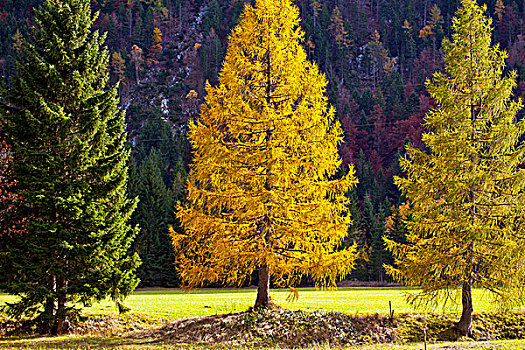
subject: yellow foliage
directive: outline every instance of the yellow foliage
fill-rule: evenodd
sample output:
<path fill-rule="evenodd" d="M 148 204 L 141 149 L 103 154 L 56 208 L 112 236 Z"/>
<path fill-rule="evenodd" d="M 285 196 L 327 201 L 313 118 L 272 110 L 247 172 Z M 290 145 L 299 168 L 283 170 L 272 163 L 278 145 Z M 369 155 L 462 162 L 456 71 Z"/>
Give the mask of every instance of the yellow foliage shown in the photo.
<path fill-rule="evenodd" d="M 158 63 L 158 57 L 160 53 L 162 50 L 162 33 L 160 29 L 158 28 L 154 28 L 152 39 L 152 45 L 149 50 L 148 54 L 147 63 L 149 65 L 156 63 Z"/>
<path fill-rule="evenodd" d="M 412 29 L 412 28 L 409 22 L 405 18 L 402 28 L 409 33 L 411 33 Z"/>
<path fill-rule="evenodd" d="M 298 289 L 293 287 L 289 287 L 289 293 L 286 298 L 286 302 L 287 301 L 291 303 L 292 303 L 298 300 L 299 298 L 299 294 Z"/>
<path fill-rule="evenodd" d="M 124 80 L 125 65 L 125 61 L 123 57 L 121 56 L 120 52 L 115 51 L 112 55 L 111 57 L 112 57 L 111 65 L 113 72 L 118 78 L 122 83 Z"/>
<path fill-rule="evenodd" d="M 371 35 L 371 41 L 377 44 L 381 44 L 380 37 L 380 35 L 378 31 L 376 30 L 374 30 Z"/>
<path fill-rule="evenodd" d="M 443 18 L 441 14 L 441 11 L 437 5 L 435 3 L 431 10 L 430 14 L 430 18 L 428 24 L 431 29 L 433 33 L 441 32 L 442 30 L 442 26 L 441 26 L 444 22 Z"/>
<path fill-rule="evenodd" d="M 19 29 L 17 28 L 15 33 L 13 36 L 13 47 L 15 51 L 21 52 L 23 48 L 23 37 Z"/>
<path fill-rule="evenodd" d="M 355 246 L 342 250 L 341 245 L 351 222 L 348 210 L 349 201 L 345 194 L 357 181 L 352 167 L 341 179 L 333 179 L 341 164 L 336 145 L 343 140 L 343 134 L 324 93 L 327 83 L 315 64 L 308 62 L 302 45 L 303 33 L 299 26 L 298 9 L 288 0 L 258 0 L 255 7 L 247 4 L 239 25 L 230 36 L 228 49 L 217 87 L 207 86 L 207 94 L 199 119 L 190 124 L 188 137 L 195 153 L 187 183 L 187 201 L 178 205 L 176 210 L 185 232 L 169 231 L 177 255 L 175 264 L 184 283 L 192 288 L 219 281 L 235 286 L 250 278 L 252 271 L 266 265 L 275 283 L 280 286 L 293 286 L 305 274 L 321 285 L 334 285 L 337 278 L 350 272 L 357 254 Z"/>
<path fill-rule="evenodd" d="M 190 90 L 186 96 L 184 97 L 187 99 L 194 99 L 198 97 L 198 93 L 194 90 Z"/>
<path fill-rule="evenodd" d="M 373 30 L 375 31 L 371 35 L 371 40 L 368 44 L 368 48 L 370 49 L 373 59 L 375 67 L 380 68 L 387 73 L 390 74 L 393 72 L 395 65 L 397 59 L 390 57 L 388 51 L 384 46 L 380 40 L 380 35 L 377 30 Z"/>
<path fill-rule="evenodd" d="M 496 1 L 495 10 L 495 14 L 499 22 L 500 20 L 501 22 L 504 13 L 505 11 L 505 7 L 502 0 L 498 0 Z"/>
<path fill-rule="evenodd" d="M 348 37 L 348 34 L 344 26 L 342 15 L 338 7 L 336 6 L 333 11 L 331 15 L 331 21 L 330 28 L 331 30 L 337 45 L 341 49 L 350 47 L 350 41 Z"/>
<path fill-rule="evenodd" d="M 425 25 L 420 31 L 420 33 L 419 37 L 425 40 L 428 36 L 433 35 L 434 33 L 429 25 Z"/>
<path fill-rule="evenodd" d="M 311 4 L 313 10 L 314 16 L 314 17 L 318 17 L 321 10 L 321 5 L 318 0 L 313 0 Z"/>

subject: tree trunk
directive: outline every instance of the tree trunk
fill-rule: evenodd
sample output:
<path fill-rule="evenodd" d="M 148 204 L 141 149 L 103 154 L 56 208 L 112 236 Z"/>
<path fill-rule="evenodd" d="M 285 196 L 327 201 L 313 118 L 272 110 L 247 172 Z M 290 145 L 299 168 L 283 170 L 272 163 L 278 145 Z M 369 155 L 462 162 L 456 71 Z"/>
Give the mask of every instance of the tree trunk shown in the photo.
<path fill-rule="evenodd" d="M 43 334 L 47 334 L 52 333 L 53 329 L 53 325 L 56 311 L 56 305 L 54 297 L 47 297 L 44 305 L 44 309 L 42 313 L 38 316 L 39 320 L 39 332 Z"/>
<path fill-rule="evenodd" d="M 471 336 L 472 316 L 473 312 L 472 299 L 472 281 L 470 280 L 464 282 L 462 288 L 462 306 L 463 308 L 461 317 L 459 322 L 457 323 L 456 328 L 460 336 Z"/>
<path fill-rule="evenodd" d="M 271 300 L 270 295 L 270 277 L 269 270 L 267 265 L 261 265 L 259 272 L 259 279 L 257 297 L 256 302 L 254 308 L 262 307 L 266 307 L 270 304 Z"/>
<path fill-rule="evenodd" d="M 58 282 L 57 287 L 57 291 L 60 293 L 57 299 L 57 309 L 55 321 L 55 328 L 53 333 L 56 335 L 64 334 L 69 328 L 67 317 L 67 297 L 65 291 L 67 286 L 67 282 L 65 278 L 61 277 Z"/>

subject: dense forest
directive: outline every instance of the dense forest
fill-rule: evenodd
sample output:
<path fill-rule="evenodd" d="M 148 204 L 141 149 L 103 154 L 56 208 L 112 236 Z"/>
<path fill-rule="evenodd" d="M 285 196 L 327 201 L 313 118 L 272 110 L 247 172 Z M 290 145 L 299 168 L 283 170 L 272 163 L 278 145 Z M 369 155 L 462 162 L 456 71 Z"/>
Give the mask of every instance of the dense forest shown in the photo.
<path fill-rule="evenodd" d="M 351 193 L 353 223 L 348 233 L 347 245 L 358 242 L 364 256 L 350 278 L 362 281 L 387 281 L 382 264 L 391 262 L 391 256 L 385 249 L 382 237 L 386 235 L 401 240 L 404 234 L 402 221 L 406 208 L 392 177 L 400 174 L 399 160 L 407 143 L 422 147 L 423 117 L 434 106 L 425 88 L 425 82 L 434 71 L 443 69 L 441 39 L 450 35 L 450 24 L 459 2 L 439 0 L 297 0 L 308 58 L 316 62 L 329 81 L 328 96 L 344 129 L 345 139 L 339 149 L 343 162 L 340 175 L 353 163 L 360 183 Z M 119 82 L 120 103 L 126 114 L 129 144 L 132 149 L 129 190 L 132 196 L 138 196 L 140 200 L 131 222 L 141 227 L 133 246 L 143 262 L 138 272 L 142 286 L 177 286 L 167 226 L 179 227 L 173 212 L 175 203 L 184 196 L 184 182 L 192 153 L 185 136 L 187 122 L 198 115 L 205 93 L 206 81 L 215 86 L 225 53 L 229 34 L 238 22 L 246 0 L 92 0 L 92 8 L 100 12 L 94 28 L 107 33 L 106 42 L 111 52 L 111 83 Z M 493 41 L 508 52 L 507 68 L 518 72 L 517 98 L 525 93 L 525 1 L 489 0 L 486 11 L 493 17 L 494 33 Z M 7 79 L 15 72 L 17 51 L 23 46 L 22 37 L 30 34 L 34 23 L 33 7 L 39 7 L 41 0 L 0 0 L 0 74 Z"/>

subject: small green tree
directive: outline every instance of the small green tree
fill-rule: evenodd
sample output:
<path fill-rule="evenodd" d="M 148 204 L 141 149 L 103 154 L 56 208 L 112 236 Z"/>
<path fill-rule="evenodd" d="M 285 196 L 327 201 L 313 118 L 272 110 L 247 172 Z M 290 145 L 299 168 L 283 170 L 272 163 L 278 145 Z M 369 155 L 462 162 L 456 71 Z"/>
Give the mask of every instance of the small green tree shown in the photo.
<path fill-rule="evenodd" d="M 462 303 L 462 315 L 455 329 L 458 335 L 467 335 L 471 332 L 472 312 L 472 286 L 478 286 L 487 289 L 505 306 L 520 304 L 525 298 L 525 269 L 524 202 L 525 172 L 523 168 L 525 147 L 519 141 L 524 132 L 525 120 L 517 121 L 516 114 L 522 104 L 511 99 L 516 77 L 515 71 L 503 78 L 505 53 L 491 46 L 491 19 L 484 16 L 486 8 L 478 6 L 474 0 L 463 0 L 452 25 L 453 32 L 452 41 L 444 39 L 443 48 L 445 53 L 446 73 L 437 72 L 427 86 L 438 107 L 427 114 L 425 121 L 428 132 L 423 135 L 423 140 L 429 149 L 429 153 L 408 146 L 406 157 L 400 161 L 407 178 L 396 178 L 396 183 L 410 201 L 410 212 L 407 227 L 409 231 L 406 244 L 385 240 L 395 259 L 395 266 L 389 266 L 388 271 L 394 278 L 407 284 L 421 286 L 422 292 L 413 296 L 412 301 L 436 301 L 452 296 L 451 291 L 460 291 Z"/>
<path fill-rule="evenodd" d="M 77 303 L 86 305 L 109 296 L 117 300 L 129 294 L 138 282 L 133 273 L 139 263 L 137 255 L 128 257 L 127 253 L 136 232 L 126 224 L 137 203 L 126 195 L 128 151 L 125 147 L 124 116 L 118 109 L 117 86 L 107 88 L 109 55 L 108 50 L 103 48 L 104 36 L 90 30 L 96 17 L 91 15 L 90 0 L 47 0 L 41 8 L 35 11 L 37 26 L 32 37 L 25 42 L 18 66 L 18 74 L 1 89 L 1 110 L 6 122 L 4 129 L 14 154 L 13 171 L 22 200 L 17 215 L 24 220 L 23 234 L 12 236 L 0 253 L 0 269 L 9 265 L 10 278 L 0 281 L 0 288 L 21 298 L 9 310 L 13 316 L 37 315 L 43 332 L 62 333 L 67 329 L 67 320 Z"/>

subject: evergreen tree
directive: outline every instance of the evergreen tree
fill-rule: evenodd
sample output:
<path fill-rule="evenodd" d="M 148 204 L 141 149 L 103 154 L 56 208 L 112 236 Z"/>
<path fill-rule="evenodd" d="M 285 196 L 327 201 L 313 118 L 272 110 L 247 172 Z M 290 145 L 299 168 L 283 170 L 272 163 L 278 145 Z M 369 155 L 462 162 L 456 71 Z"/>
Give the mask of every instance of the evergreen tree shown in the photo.
<path fill-rule="evenodd" d="M 385 211 L 382 205 L 380 205 L 373 219 L 370 235 L 371 237 L 371 244 L 370 246 L 371 250 L 369 258 L 370 264 L 370 274 L 371 280 L 378 281 L 382 283 L 385 282 L 385 273 L 383 265 L 388 262 L 388 255 L 385 251 L 385 245 L 382 237 L 385 235 Z"/>
<path fill-rule="evenodd" d="M 136 233 L 126 224 L 137 203 L 126 195 L 128 150 L 125 149 L 124 116 L 118 109 L 117 86 L 107 88 L 109 53 L 103 46 L 104 36 L 90 30 L 95 18 L 91 15 L 90 0 L 49 0 L 35 12 L 37 26 L 32 37 L 25 41 L 16 76 L 1 91 L 2 113 L 6 120 L 5 131 L 14 155 L 13 175 L 23 199 L 16 214 L 25 220 L 23 224 L 24 234 L 12 237 L 0 255 L 0 266 L 10 266 L 10 278 L 1 286 L 6 292 L 19 296 L 20 300 L 10 306 L 9 311 L 13 316 L 36 315 L 43 332 L 61 333 L 67 329 L 68 317 L 79 303 L 87 305 L 110 296 L 117 301 L 130 293 L 138 283 L 134 273 L 139 261 L 136 255 L 128 256 L 127 252 Z"/>
<path fill-rule="evenodd" d="M 25 234 L 21 229 L 21 225 L 16 222 L 16 212 L 22 200 L 16 191 L 16 182 L 12 176 L 13 159 L 11 149 L 2 139 L 0 142 L 0 254 L 6 251 L 8 245 L 13 237 Z M 5 260 L 0 259 L 0 281 L 5 281 L 2 283 L 7 283 L 8 279 L 12 279 L 13 277 L 9 270 L 13 267 L 9 264 L 5 264 Z"/>
<path fill-rule="evenodd" d="M 521 107 L 521 101 L 516 102 L 511 99 L 516 77 L 515 71 L 502 78 L 506 54 L 495 47 L 491 47 L 491 19 L 484 16 L 485 7 L 478 6 L 474 0 L 462 0 L 452 26 L 452 41 L 445 39 L 443 43 L 447 73 L 436 72 L 433 79 L 427 83 L 427 89 L 437 104 L 437 108 L 427 114 L 425 121 L 428 131 L 422 138 L 429 149 L 429 154 L 409 146 L 401 165 L 408 178 L 397 178 L 396 182 L 410 202 L 410 217 L 407 221 L 408 235 L 406 244 L 386 241 L 395 258 L 395 267 L 389 267 L 388 271 L 395 279 L 404 281 L 408 285 L 421 285 L 422 293 L 414 295 L 413 301 L 436 301 L 444 293 L 447 301 L 451 291 L 459 292 L 463 309 L 461 317 L 454 330 L 458 336 L 471 334 L 472 312 L 472 286 L 478 286 L 493 292 L 496 299 L 506 306 L 521 305 L 525 297 L 525 240 L 524 231 L 525 207 L 523 197 L 525 186 L 524 145 L 518 143 L 524 134 L 525 120 L 517 121 L 516 114 Z"/>
<path fill-rule="evenodd" d="M 331 180 L 341 163 L 337 153 L 337 146 L 343 136 L 333 108 L 329 108 L 323 92 L 327 84 L 315 64 L 306 61 L 306 53 L 300 44 L 303 34 L 299 27 L 298 9 L 288 0 L 257 0 L 255 8 L 247 4 L 240 24 L 232 33 L 218 88 L 207 87 L 208 93 L 200 118 L 190 125 L 189 137 L 195 153 L 187 184 L 187 203 L 177 209 L 185 233 L 172 232 L 173 244 L 178 253 L 177 261 L 182 280 L 190 286 L 200 286 L 207 282 L 224 282 L 231 285 L 240 285 L 254 270 L 259 269 L 259 287 L 255 306 L 268 306 L 270 278 L 278 285 L 295 285 L 304 274 L 320 284 L 334 284 L 337 277 L 349 274 L 356 256 L 355 246 L 338 251 L 350 223 L 347 192 L 356 182 L 352 167 L 345 177 Z"/>
<path fill-rule="evenodd" d="M 224 15 L 222 10 L 217 0 L 211 0 L 208 5 L 209 7 L 203 20 L 202 29 L 204 37 L 205 35 L 206 37 L 212 28 L 217 32 L 221 27 L 224 22 Z"/>
<path fill-rule="evenodd" d="M 173 224 L 173 195 L 164 182 L 162 173 L 163 161 L 157 149 L 151 148 L 149 155 L 140 167 L 138 181 L 137 193 L 140 199 L 137 209 L 134 214 L 134 220 L 140 227 L 140 231 L 135 241 L 134 247 L 143 262 L 137 272 L 143 286 L 159 286 L 172 287 L 177 284 L 177 278 L 173 267 L 174 259 L 174 253 L 171 248 L 168 232 L 168 225 Z"/>

